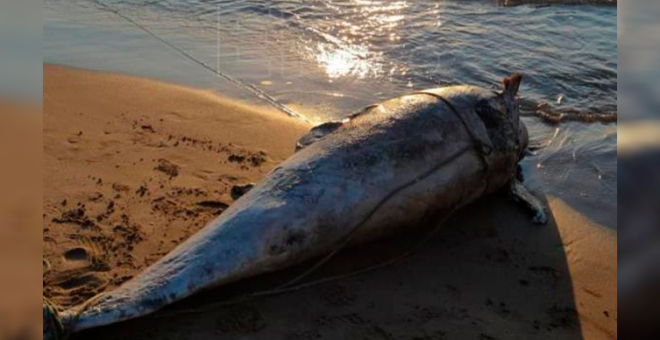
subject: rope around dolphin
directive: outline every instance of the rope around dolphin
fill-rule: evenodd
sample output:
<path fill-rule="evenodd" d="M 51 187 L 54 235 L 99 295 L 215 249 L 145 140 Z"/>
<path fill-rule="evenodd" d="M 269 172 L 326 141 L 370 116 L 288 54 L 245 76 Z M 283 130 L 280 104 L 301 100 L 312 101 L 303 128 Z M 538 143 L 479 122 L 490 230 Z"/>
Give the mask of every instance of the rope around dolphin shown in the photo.
<path fill-rule="evenodd" d="M 464 148 L 445 161 L 435 166 L 427 172 L 404 184 L 398 187 L 380 201 L 368 215 L 349 232 L 343 241 L 340 241 L 339 246 L 309 269 L 282 286 L 278 287 L 280 289 L 287 288 L 301 281 L 326 263 L 349 244 L 354 234 L 391 198 L 403 190 L 426 178 L 439 170 L 447 164 L 453 161 L 467 151 L 468 148 Z M 451 102 L 442 96 L 437 94 L 424 92 L 415 92 L 412 94 L 422 94 L 432 96 L 442 101 L 461 121 L 473 142 L 476 150 L 479 154 L 484 166 L 485 191 L 488 188 L 487 175 L 489 168 L 489 164 L 487 156 L 491 154 L 492 150 L 489 146 L 482 143 L 476 136 L 460 113 L 456 109 Z M 363 109 L 366 110 L 373 106 L 373 105 Z"/>
<path fill-rule="evenodd" d="M 413 255 L 431 240 L 434 238 L 440 229 L 439 226 L 451 218 L 458 208 L 452 206 L 444 218 L 436 222 L 436 226 L 423 239 L 408 250 L 397 256 L 381 263 L 351 272 L 328 277 L 305 283 L 292 286 L 286 285 L 278 288 L 246 294 L 233 299 L 205 304 L 199 307 L 166 311 L 151 315 L 158 318 L 199 313 L 220 307 L 229 306 L 251 301 L 262 298 L 291 293 L 332 282 L 359 276 L 371 272 L 384 268 L 399 262 Z M 318 269 L 318 266 L 313 267 Z"/>

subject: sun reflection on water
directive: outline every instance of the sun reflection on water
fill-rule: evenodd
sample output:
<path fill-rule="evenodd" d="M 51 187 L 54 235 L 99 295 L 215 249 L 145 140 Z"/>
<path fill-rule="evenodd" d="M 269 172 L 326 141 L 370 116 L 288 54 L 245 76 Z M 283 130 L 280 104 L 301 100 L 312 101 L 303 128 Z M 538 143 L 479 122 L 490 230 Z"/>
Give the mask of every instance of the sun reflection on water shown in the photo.
<path fill-rule="evenodd" d="M 305 47 L 309 58 L 315 60 L 329 78 L 353 77 L 359 79 L 370 77 L 376 78 L 384 74 L 391 74 L 395 69 L 386 70 L 382 52 L 373 45 L 375 40 L 396 42 L 401 39 L 396 29 L 406 17 L 405 11 L 410 5 L 405 1 L 351 0 L 348 6 L 342 6 L 341 10 L 347 14 L 345 20 L 338 20 L 322 28 L 309 28 L 315 33 L 323 38 L 321 42 Z M 327 6 L 338 8 L 331 3 Z"/>

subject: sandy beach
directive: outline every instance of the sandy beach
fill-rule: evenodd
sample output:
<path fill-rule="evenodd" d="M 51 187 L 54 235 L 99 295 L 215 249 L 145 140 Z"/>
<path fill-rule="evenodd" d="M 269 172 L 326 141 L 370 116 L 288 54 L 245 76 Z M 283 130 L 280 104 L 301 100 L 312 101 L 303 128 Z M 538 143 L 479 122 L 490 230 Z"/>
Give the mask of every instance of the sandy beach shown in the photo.
<path fill-rule="evenodd" d="M 180 316 L 176 311 L 283 284 L 309 265 L 237 283 L 201 294 L 151 316 L 77 334 L 74 339 L 417 339 L 422 340 L 457 339 L 617 339 L 617 232 L 597 225 L 557 198 L 547 197 L 553 217 L 547 226 L 532 225 L 526 212 L 499 193 L 458 212 L 429 243 L 409 258 L 380 270 L 296 292 Z M 43 279 L 43 294 L 66 309 L 78 305 L 97 294 L 117 288 L 189 237 L 232 204 L 232 188 L 257 181 L 294 152 L 295 141 L 312 127 L 274 110 L 231 101 L 208 92 L 133 77 L 47 65 L 43 68 L 43 254 L 48 263 Z M 339 275 L 382 262 L 408 250 L 436 226 L 432 223 L 409 235 L 343 251 L 309 279 Z"/>

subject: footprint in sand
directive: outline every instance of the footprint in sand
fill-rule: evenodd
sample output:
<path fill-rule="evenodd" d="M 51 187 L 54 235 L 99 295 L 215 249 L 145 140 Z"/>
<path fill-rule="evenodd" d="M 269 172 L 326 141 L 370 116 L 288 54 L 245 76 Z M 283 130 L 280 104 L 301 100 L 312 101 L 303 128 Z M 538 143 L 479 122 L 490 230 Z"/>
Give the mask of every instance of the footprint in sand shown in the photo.
<path fill-rule="evenodd" d="M 88 250 L 82 247 L 78 247 L 69 250 L 65 252 L 63 256 L 66 261 L 74 261 L 72 262 L 87 261 L 89 258 L 89 254 Z"/>
<path fill-rule="evenodd" d="M 108 280 L 107 276 L 108 266 L 102 259 L 101 245 L 85 236 L 80 236 L 74 240 L 75 244 L 52 260 L 53 267 L 46 271 L 46 267 L 51 265 L 48 261 L 44 261 L 44 285 L 47 291 L 46 295 L 60 305 L 70 307 L 82 303 L 91 297 L 103 291 L 107 285 Z"/>
<path fill-rule="evenodd" d="M 74 241 L 74 244 L 71 244 L 65 252 L 61 254 L 60 261 L 60 269 L 65 271 L 82 269 L 92 271 L 101 271 L 105 267 L 103 259 L 104 249 L 108 248 L 94 239 L 93 241 L 90 237 L 79 235 L 78 234 Z"/>

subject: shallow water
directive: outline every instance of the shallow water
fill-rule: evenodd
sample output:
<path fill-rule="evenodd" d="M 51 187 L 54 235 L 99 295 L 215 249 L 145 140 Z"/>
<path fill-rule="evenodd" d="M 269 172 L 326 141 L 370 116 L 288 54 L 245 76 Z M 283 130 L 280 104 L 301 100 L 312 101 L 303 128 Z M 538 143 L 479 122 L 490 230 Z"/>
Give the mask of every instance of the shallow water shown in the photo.
<path fill-rule="evenodd" d="M 617 8 L 596 6 L 502 7 L 488 1 L 374 0 L 290 1 L 186 0 L 45 0 L 44 5 L 44 59 L 48 62 L 130 73 L 213 89 L 233 97 L 264 102 L 301 114 L 314 123 L 344 117 L 368 104 L 416 90 L 453 84 L 470 84 L 497 88 L 499 79 L 516 70 L 526 75 L 523 88 L 525 121 L 530 128 L 534 143 L 543 147 L 522 163 L 530 185 L 535 189 L 561 198 L 598 222 L 616 229 L 616 123 L 609 124 L 572 122 L 552 126 L 540 119 L 537 111 L 590 120 L 617 120 Z"/>

